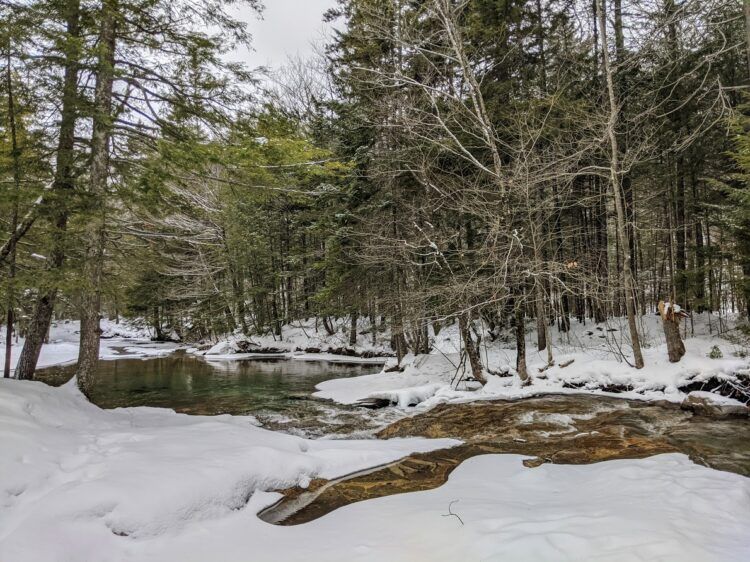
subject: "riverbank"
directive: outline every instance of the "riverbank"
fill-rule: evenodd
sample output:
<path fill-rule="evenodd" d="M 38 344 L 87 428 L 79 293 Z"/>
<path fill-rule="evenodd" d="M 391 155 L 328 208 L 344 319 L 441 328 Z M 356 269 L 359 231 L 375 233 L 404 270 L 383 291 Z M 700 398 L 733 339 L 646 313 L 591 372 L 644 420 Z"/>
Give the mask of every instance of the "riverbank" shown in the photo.
<path fill-rule="evenodd" d="M 313 521 L 339 508 L 357 502 L 403 493 L 430 490 L 442 486 L 457 467 L 472 457 L 491 454 L 515 454 L 524 456 L 522 464 L 530 469 L 546 464 L 584 465 L 612 460 L 647 458 L 666 453 L 683 453 L 697 464 L 750 477 L 750 423 L 740 418 L 715 419 L 694 414 L 669 403 L 637 401 L 578 394 L 574 395 L 554 395 L 510 401 L 491 401 L 441 405 L 429 411 L 396 421 L 376 434 L 380 439 L 402 436 L 434 438 L 447 435 L 463 440 L 463 445 L 447 449 L 411 455 L 387 466 L 331 481 L 315 480 L 306 488 L 294 488 L 283 491 L 284 499 L 259 515 L 263 520 L 282 525 L 296 525 Z"/>
<path fill-rule="evenodd" d="M 145 358 L 168 355 L 181 347 L 179 344 L 170 342 L 151 342 L 148 329 L 133 322 L 125 321 L 118 323 L 105 319 L 101 320 L 102 337 L 100 344 L 100 359 L 108 360 L 126 357 Z M 37 369 L 76 364 L 78 356 L 80 323 L 76 320 L 58 320 L 51 323 L 49 337 L 49 342 L 43 345 L 37 365 Z M 11 369 L 14 371 L 24 343 L 24 338 L 13 339 L 11 355 Z M 3 364 L 5 357 L 5 344 L 0 347 L 0 364 Z"/>
<path fill-rule="evenodd" d="M 448 447 L 460 443 L 451 439 L 429 440 L 420 438 L 383 440 L 309 440 L 256 427 L 254 419 L 241 416 L 190 416 L 153 408 L 125 408 L 103 411 L 86 400 L 71 383 L 56 389 L 38 382 L 2 380 L 0 386 L 0 499 L 0 560 L 43 562 L 49 560 L 122 560 L 137 545 L 143 546 L 160 537 L 168 541 L 183 533 L 194 534 L 207 522 L 230 519 L 238 512 L 253 512 L 248 505 L 255 493 L 309 482 L 312 478 L 329 478 L 392 461 L 412 452 Z"/>
<path fill-rule="evenodd" d="M 568 332 L 551 331 L 553 363 L 548 362 L 547 350 L 540 352 L 530 348 L 535 336 L 533 332 L 527 336 L 527 361 L 529 381 L 524 385 L 515 370 L 515 350 L 512 342 L 500 339 L 486 344 L 482 350 L 483 363 L 490 368 L 484 374 L 488 383 L 482 386 L 472 381 L 469 366 L 461 358 L 461 345 L 457 326 L 447 326 L 436 335 L 433 349 L 429 355 L 406 356 L 397 371 L 394 359 L 388 362 L 381 373 L 342 380 L 327 381 L 319 384 L 315 396 L 345 404 L 361 402 L 387 404 L 404 409 L 426 411 L 440 404 L 482 400 L 517 399 L 548 394 L 584 393 L 640 400 L 682 403 L 691 391 L 707 391 L 745 403 L 750 399 L 750 363 L 747 337 L 726 320 L 723 333 L 717 333 L 717 321 L 705 315 L 697 315 L 689 336 L 685 339 L 686 353 L 679 363 L 669 362 L 659 317 L 644 317 L 642 321 L 645 367 L 637 370 L 626 362 L 619 350 L 628 357 L 629 349 L 620 324 L 597 325 L 572 323 Z"/>
<path fill-rule="evenodd" d="M 310 440 L 257 428 L 252 419 L 240 416 L 193 417 L 155 408 L 126 408 L 104 411 L 86 401 L 71 384 L 56 389 L 37 382 L 2 380 L 0 390 L 0 559 L 18 562 L 106 561 L 131 562 L 227 562 L 248 560 L 321 562 L 508 559 L 516 561 L 571 560 L 744 560 L 750 544 L 745 527 L 750 514 L 750 479 L 694 464 L 683 454 L 663 454 L 640 460 L 614 460 L 581 466 L 547 464 L 527 469 L 524 454 L 495 454 L 469 458 L 456 468 L 442 487 L 428 491 L 397 495 L 349 505 L 305 525 L 281 528 L 264 522 L 255 515 L 281 497 L 272 490 L 309 484 L 391 462 L 418 451 L 425 452 L 460 445 L 453 439 L 399 438 L 384 440 Z M 457 432 L 468 442 L 473 438 L 465 430 Z M 391 431 L 415 431 L 398 425 Z"/>

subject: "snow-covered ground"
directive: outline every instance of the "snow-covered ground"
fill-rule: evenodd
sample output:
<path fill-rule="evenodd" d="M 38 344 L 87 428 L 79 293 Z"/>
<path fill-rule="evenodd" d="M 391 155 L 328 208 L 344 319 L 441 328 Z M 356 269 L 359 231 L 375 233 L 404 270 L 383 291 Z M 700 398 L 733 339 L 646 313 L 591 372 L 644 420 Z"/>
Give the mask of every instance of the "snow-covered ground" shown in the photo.
<path fill-rule="evenodd" d="M 318 385 L 316 396 L 347 404 L 368 398 L 385 398 L 402 407 L 418 405 L 416 411 L 429 408 L 439 403 L 483 399 L 515 399 L 547 393 L 565 393 L 588 392 L 608 395 L 607 388 L 632 389 L 617 393 L 617 397 L 682 402 L 687 394 L 678 388 L 693 382 L 713 380 L 734 380 L 737 375 L 750 372 L 750 363 L 746 347 L 709 332 L 708 317 L 704 315 L 696 320 L 693 335 L 684 341 L 688 353 L 677 363 L 669 363 L 659 317 L 643 317 L 642 328 L 646 342 L 643 351 L 646 367 L 637 370 L 621 359 L 618 350 L 622 348 L 627 357 L 631 352 L 626 340 L 622 342 L 624 325 L 617 324 L 606 326 L 584 325 L 573 322 L 568 333 L 552 332 L 554 366 L 547 367 L 547 351 L 536 352 L 534 332 L 527 336 L 527 364 L 532 383 L 524 387 L 514 370 L 515 350 L 512 342 L 498 340 L 482 347 L 482 361 L 494 372 L 505 371 L 507 376 L 487 375 L 488 383 L 482 388 L 460 382 L 469 369 L 467 364 L 460 364 L 460 339 L 456 326 L 445 327 L 437 336 L 433 351 L 429 355 L 407 356 L 402 363 L 404 372 L 387 372 L 359 377 L 327 381 Z M 720 349 L 722 358 L 710 358 L 714 345 Z M 396 364 L 393 360 L 385 365 L 386 370 Z"/>
<path fill-rule="evenodd" d="M 180 346 L 172 343 L 151 342 L 148 329 L 131 322 L 125 321 L 118 323 L 103 318 L 101 322 L 102 336 L 100 347 L 100 359 L 116 359 L 124 356 L 145 358 L 169 354 Z M 70 364 L 77 362 L 79 347 L 79 322 L 75 320 L 60 320 L 53 322 L 50 328 L 49 343 L 43 345 L 38 364 L 38 368 Z M 23 337 L 18 340 L 14 339 L 11 354 L 11 367 L 14 371 L 24 343 Z M 4 338 L 0 338 L 0 364 L 4 363 L 5 353 Z"/>
<path fill-rule="evenodd" d="M 209 349 L 193 347 L 187 349 L 188 353 L 203 355 L 208 358 L 235 359 L 240 360 L 248 358 L 248 354 L 240 352 L 238 342 L 250 342 L 260 348 L 280 350 L 274 355 L 297 360 L 316 361 L 320 360 L 351 363 L 384 363 L 385 357 L 373 357 L 373 355 L 394 356 L 393 352 L 390 348 L 390 330 L 377 331 L 375 343 L 372 339 L 372 327 L 368 318 L 360 318 L 358 323 L 357 342 L 354 346 L 349 346 L 349 331 L 350 323 L 348 318 L 332 319 L 331 324 L 334 329 L 334 334 L 328 334 L 320 320 L 309 318 L 282 326 L 282 336 L 276 336 L 272 334 L 245 336 L 240 333 L 224 337 Z M 346 355 L 340 353 L 345 348 L 355 353 Z M 257 358 L 259 354 L 252 354 Z"/>
<path fill-rule="evenodd" d="M 317 476 L 328 478 L 397 459 L 411 451 L 423 451 L 455 444 L 450 440 L 308 440 L 255 427 L 252 418 L 224 416 L 210 418 L 181 415 L 163 409 L 135 408 L 104 411 L 87 402 L 71 384 L 55 389 L 36 382 L 1 380 L 0 395 L 0 560 L 18 562 L 207 562 L 258 561 L 275 562 L 512 560 L 516 561 L 606 560 L 745 561 L 750 550 L 750 479 L 692 464 L 684 455 L 663 455 L 641 460 L 618 460 L 583 466 L 544 465 L 533 469 L 524 467 L 518 455 L 491 455 L 472 458 L 457 468 L 446 485 L 432 491 L 403 494 L 350 505 L 310 523 L 295 527 L 276 527 L 257 519 L 256 513 L 279 497 L 268 490 L 304 483 Z"/>
<path fill-rule="evenodd" d="M 253 512 L 246 504 L 255 492 L 305 484 L 315 477 L 330 478 L 396 460 L 411 452 L 447 447 L 459 443 L 451 439 L 337 440 L 308 440 L 256 427 L 253 418 L 228 416 L 202 417 L 177 414 L 169 410 L 150 408 L 101 410 L 81 396 L 72 382 L 58 389 L 36 382 L 0 380 L 0 537 L 0 560 L 20 562 L 117 560 L 158 539 L 170 541 L 182 535 L 204 534 L 206 525 L 230 519 L 239 512 Z M 160 559 L 183 560 L 182 555 Z M 216 554 L 221 553 L 221 543 L 216 543 Z M 125 559 L 140 560 L 133 555 Z"/>

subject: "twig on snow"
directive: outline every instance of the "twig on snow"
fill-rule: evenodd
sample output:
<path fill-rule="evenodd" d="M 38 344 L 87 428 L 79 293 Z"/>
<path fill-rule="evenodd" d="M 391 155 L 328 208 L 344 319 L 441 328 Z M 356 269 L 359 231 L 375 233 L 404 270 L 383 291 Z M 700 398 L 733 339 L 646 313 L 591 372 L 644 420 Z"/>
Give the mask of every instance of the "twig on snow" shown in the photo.
<path fill-rule="evenodd" d="M 465 524 L 464 523 L 460 516 L 452 511 L 452 508 L 451 510 L 453 504 L 458 502 L 460 500 L 454 500 L 449 503 L 448 509 L 448 513 L 441 515 L 444 517 L 453 516 L 457 518 L 460 522 L 463 526 Z"/>

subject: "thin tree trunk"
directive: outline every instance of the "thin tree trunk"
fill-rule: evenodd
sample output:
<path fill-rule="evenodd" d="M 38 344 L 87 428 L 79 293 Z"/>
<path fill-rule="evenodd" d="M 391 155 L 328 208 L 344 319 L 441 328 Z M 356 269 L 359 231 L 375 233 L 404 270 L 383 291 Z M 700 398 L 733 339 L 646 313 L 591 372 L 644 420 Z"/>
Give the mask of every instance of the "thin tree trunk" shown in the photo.
<path fill-rule="evenodd" d="M 117 0 L 102 0 L 97 68 L 91 148 L 90 194 L 94 202 L 93 215 L 89 221 L 86 236 L 87 243 L 83 267 L 85 286 L 81 296 L 81 321 L 78 366 L 76 374 L 81 391 L 89 397 L 93 384 L 98 360 L 100 341 L 100 315 L 104 259 L 106 203 L 110 157 L 109 153 L 112 128 L 112 100 L 114 76 Z"/>
<path fill-rule="evenodd" d="M 48 267 L 53 271 L 58 271 L 62 268 L 65 258 L 65 239 L 68 217 L 68 201 L 73 190 L 73 175 L 75 132 L 77 117 L 77 88 L 79 64 L 79 56 L 78 41 L 80 33 L 80 0 L 68 0 L 65 6 L 66 32 L 68 41 L 64 74 L 61 120 L 56 158 L 56 169 L 50 195 L 55 202 L 55 210 L 54 219 L 55 235 Z M 40 352 L 48 332 L 58 292 L 55 284 L 49 288 L 43 289 L 36 303 L 26 339 L 16 369 L 16 377 L 20 379 L 33 379 Z"/>
<path fill-rule="evenodd" d="M 13 92 L 11 49 L 10 39 L 8 39 L 8 47 L 6 63 L 6 82 L 8 101 L 8 121 L 11 138 L 13 177 L 13 189 L 11 219 L 11 230 L 15 231 L 18 221 L 18 212 L 20 189 L 20 149 L 18 145 L 16 122 L 16 110 Z M 10 372 L 15 298 L 14 281 L 16 274 L 16 251 L 14 247 L 9 257 L 9 279 L 7 299 L 6 336 L 6 344 L 4 368 L 4 378 L 10 378 Z"/>
<path fill-rule="evenodd" d="M 616 129 L 618 118 L 618 108 L 615 96 L 613 78 L 608 48 L 604 0 L 597 0 L 596 5 L 598 14 L 604 71 L 609 104 L 609 120 L 607 131 L 610 143 L 610 173 L 616 213 L 617 227 L 617 234 L 619 245 L 623 252 L 624 260 L 622 271 L 623 283 L 625 290 L 626 310 L 630 335 L 634 354 L 635 367 L 641 369 L 644 365 L 635 315 L 635 289 L 631 264 L 631 259 L 626 236 L 626 225 L 620 181 L 619 158 L 619 153 Z"/>
<path fill-rule="evenodd" d="M 525 336 L 524 313 L 521 305 L 517 303 L 515 314 L 516 349 L 517 353 L 516 370 L 523 384 L 528 383 L 529 379 L 526 362 L 526 347 Z"/>
<path fill-rule="evenodd" d="M 471 333 L 471 317 L 470 312 L 466 312 L 459 315 L 459 328 L 464 344 L 464 348 L 470 364 L 473 378 L 485 385 L 486 381 L 484 376 L 482 363 L 477 342 L 475 342 Z"/>
<path fill-rule="evenodd" d="M 537 280 L 536 285 L 535 308 L 537 331 L 537 348 L 539 352 L 543 350 L 548 346 L 547 337 L 547 329 L 546 331 L 547 321 L 544 301 L 545 293 L 541 282 Z"/>
<path fill-rule="evenodd" d="M 355 346 L 357 342 L 357 327 L 358 313 L 355 311 L 351 311 L 351 321 L 349 337 L 349 346 Z"/>

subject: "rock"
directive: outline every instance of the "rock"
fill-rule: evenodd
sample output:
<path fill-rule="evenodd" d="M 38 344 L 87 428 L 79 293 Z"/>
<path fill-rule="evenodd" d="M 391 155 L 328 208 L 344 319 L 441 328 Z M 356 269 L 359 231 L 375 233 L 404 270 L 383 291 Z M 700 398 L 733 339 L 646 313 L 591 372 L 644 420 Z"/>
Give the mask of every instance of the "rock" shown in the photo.
<path fill-rule="evenodd" d="M 355 402 L 355 406 L 356 406 L 368 409 L 380 409 L 385 408 L 391 406 L 392 402 L 390 399 L 384 398 L 374 398 L 365 398 Z"/>
<path fill-rule="evenodd" d="M 697 415 L 701 415 L 720 419 L 732 417 L 747 417 L 749 413 L 749 409 L 746 405 L 739 401 L 716 394 L 702 391 L 693 391 L 685 398 L 681 405 L 681 409 L 691 411 Z"/>
<path fill-rule="evenodd" d="M 232 342 L 226 341 L 220 341 L 205 352 L 205 355 L 225 355 L 232 354 L 236 352 L 235 348 Z"/>
<path fill-rule="evenodd" d="M 237 352 L 244 353 L 252 352 L 256 351 L 259 346 L 255 343 L 247 339 L 238 339 L 234 341 Z"/>

